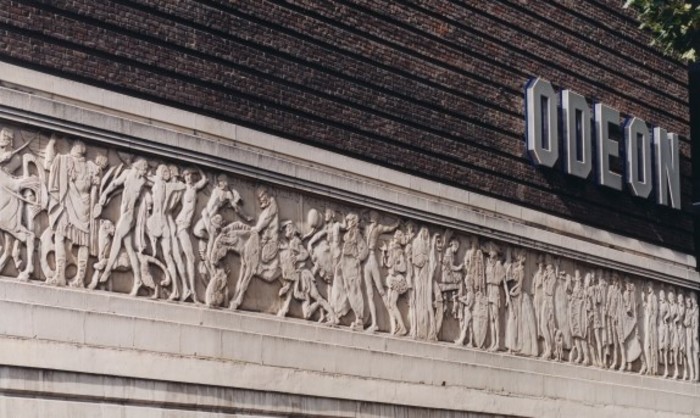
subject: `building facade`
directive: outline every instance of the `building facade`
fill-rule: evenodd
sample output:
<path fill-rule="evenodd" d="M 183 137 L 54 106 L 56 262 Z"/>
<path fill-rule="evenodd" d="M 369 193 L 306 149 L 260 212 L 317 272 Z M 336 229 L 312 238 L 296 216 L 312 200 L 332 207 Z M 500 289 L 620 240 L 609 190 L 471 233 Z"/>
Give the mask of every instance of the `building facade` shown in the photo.
<path fill-rule="evenodd" d="M 698 302 L 687 69 L 654 49 L 632 16 L 611 0 L 531 2 L 247 1 L 67 1 L 3 1 L 0 10 L 0 164 L 0 416 L 73 417 L 373 416 L 688 417 L 700 415 Z"/>

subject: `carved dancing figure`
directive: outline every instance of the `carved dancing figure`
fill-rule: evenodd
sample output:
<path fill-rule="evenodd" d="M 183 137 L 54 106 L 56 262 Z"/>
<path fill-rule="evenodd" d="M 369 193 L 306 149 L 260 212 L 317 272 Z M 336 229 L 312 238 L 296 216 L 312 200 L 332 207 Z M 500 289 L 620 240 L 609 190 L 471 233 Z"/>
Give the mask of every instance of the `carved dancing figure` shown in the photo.
<path fill-rule="evenodd" d="M 537 260 L 537 269 L 533 277 L 531 287 L 531 292 L 533 295 L 533 301 L 535 313 L 537 334 L 537 338 L 543 338 L 543 334 L 540 328 L 541 314 L 543 303 L 543 295 L 544 269 L 544 261 L 542 256 L 540 255 Z"/>
<path fill-rule="evenodd" d="M 224 303 L 228 304 L 229 300 L 228 277 L 230 270 L 217 265 L 218 259 L 215 263 L 213 259 L 209 259 L 200 261 L 200 268 L 205 270 L 201 275 L 205 278 L 209 278 L 206 284 L 204 301 L 206 306 L 211 307 L 221 307 Z M 218 238 L 224 228 L 223 222 L 223 218 L 220 214 L 216 214 L 211 219 L 211 225 L 214 236 Z M 242 224 L 234 222 L 234 223 L 226 226 L 226 228 L 231 228 Z"/>
<path fill-rule="evenodd" d="M 410 221 L 406 223 L 404 235 L 404 252 L 406 259 L 406 275 L 405 275 L 407 287 L 406 291 L 408 302 L 408 319 L 410 327 L 409 330 L 409 336 L 413 338 L 417 337 L 416 305 L 415 280 L 414 265 L 412 261 L 412 243 L 415 236 L 415 225 Z"/>
<path fill-rule="evenodd" d="M 150 255 L 141 252 L 137 252 L 137 257 L 139 261 L 140 275 L 144 286 L 153 290 L 152 299 L 159 299 L 160 289 L 164 286 L 168 286 L 172 281 L 167 268 L 161 261 Z M 106 263 L 109 254 L 110 246 L 115 230 L 114 224 L 110 220 L 104 219 L 99 220 L 98 237 L 98 262 Z M 131 271 L 132 267 L 128 255 L 124 252 L 120 252 L 118 257 L 112 268 L 113 271 Z M 150 272 L 151 265 L 158 267 L 161 271 L 164 277 L 162 281 L 157 281 Z"/>
<path fill-rule="evenodd" d="M 325 282 L 329 284 L 328 291 L 328 300 L 336 316 L 340 318 L 346 315 L 350 309 L 348 300 L 341 282 L 336 279 L 338 272 L 340 262 L 341 250 L 341 231 L 345 229 L 345 223 L 336 220 L 336 212 L 330 208 L 326 208 L 324 212 L 324 223 L 322 227 L 319 231 L 312 229 L 307 236 L 311 236 L 307 244 L 307 249 L 310 254 L 313 265 L 312 272 L 314 275 L 318 274 Z"/>
<path fill-rule="evenodd" d="M 407 330 L 397 304 L 399 297 L 406 292 L 408 286 L 405 275 L 407 271 L 407 262 L 403 247 L 405 243 L 405 236 L 402 231 L 396 230 L 393 237 L 386 246 L 381 246 L 382 256 L 382 265 L 387 266 L 388 272 L 386 279 L 388 291 L 387 298 L 387 303 L 390 319 L 390 332 L 394 335 L 402 336 L 407 334 Z"/>
<path fill-rule="evenodd" d="M 195 262 L 196 260 L 193 246 L 190 235 L 190 230 L 194 216 L 197 202 L 197 193 L 203 189 L 209 181 L 203 172 L 199 170 L 199 180 L 195 182 L 194 177 L 194 173 L 192 169 L 185 169 L 182 174 L 184 179 L 185 189 L 180 198 L 181 208 L 175 220 L 176 238 L 180 249 L 184 255 L 186 279 L 192 294 L 192 298 L 195 303 L 200 302 L 196 292 L 195 277 Z"/>
<path fill-rule="evenodd" d="M 471 348 L 474 347 L 473 312 L 472 312 L 475 301 L 475 294 L 471 276 L 468 272 L 464 277 L 464 282 L 457 296 L 457 299 L 462 308 L 462 313 L 460 317 L 460 336 L 455 340 L 455 344 L 462 346 L 466 340 L 467 342 L 467 347 Z M 465 269 L 469 270 L 468 265 Z"/>
<path fill-rule="evenodd" d="M 556 274 L 553 264 L 549 261 L 545 269 L 543 277 L 543 293 L 541 314 L 540 321 L 540 331 L 543 337 L 544 343 L 542 358 L 550 359 L 552 357 L 554 338 L 557 332 L 561 334 L 563 347 L 563 333 L 556 327 L 554 309 L 554 298 L 557 281 Z"/>
<path fill-rule="evenodd" d="M 647 373 L 654 375 L 658 374 L 658 361 L 659 343 L 658 339 L 659 335 L 659 331 L 657 327 L 659 312 L 659 303 L 656 295 L 653 290 L 653 286 L 651 280 L 647 284 L 647 292 L 642 294 L 642 300 L 644 311 L 644 351 L 648 364 L 648 368 Z"/>
<path fill-rule="evenodd" d="M 287 315 L 292 297 L 302 301 L 302 312 L 305 319 L 309 318 L 321 307 L 320 322 L 328 315 L 328 324 L 337 324 L 338 320 L 328 302 L 322 297 L 317 288 L 315 278 L 311 271 L 304 267 L 309 256 L 308 252 L 304 247 L 298 230 L 292 221 L 287 221 L 282 224 L 286 241 L 280 244 L 280 253 L 281 279 L 284 285 L 278 294 L 285 299 L 277 315 L 283 317 Z"/>
<path fill-rule="evenodd" d="M 589 296 L 591 300 L 593 313 L 592 322 L 594 344 L 591 344 L 591 349 L 595 351 L 594 360 L 599 368 L 605 367 L 605 359 L 604 348 L 607 344 L 605 328 L 605 302 L 607 290 L 607 281 L 603 276 L 603 272 L 599 270 L 597 274 L 598 280 L 596 284 L 591 286 Z"/>
<path fill-rule="evenodd" d="M 622 305 L 622 292 L 620 288 L 620 278 L 614 273 L 611 286 L 608 289 L 608 297 L 606 303 L 606 313 L 608 320 L 607 322 L 609 335 L 608 348 L 606 351 L 606 357 L 613 357 L 609 367 L 611 369 L 617 368 L 618 353 L 618 348 L 620 344 L 619 335 L 618 331 L 619 327 L 620 308 Z M 607 350 L 612 350 L 612 353 L 611 353 Z M 624 361 L 622 365 L 624 368 Z"/>
<path fill-rule="evenodd" d="M 684 328 L 685 312 L 686 308 L 683 294 L 679 291 L 677 295 L 677 314 L 675 324 L 676 322 L 676 331 L 675 335 L 678 341 L 677 345 L 678 347 L 675 368 L 674 378 L 681 378 L 679 368 L 683 367 L 684 372 L 683 379 L 685 379 L 685 374 L 687 370 L 687 366 L 685 365 L 686 355 L 686 337 Z"/>
<path fill-rule="evenodd" d="M 165 221 L 168 225 L 169 237 L 169 241 L 172 248 L 172 257 L 175 263 L 177 274 L 173 279 L 173 289 L 179 289 L 178 293 L 182 302 L 191 299 L 196 303 L 194 291 L 191 287 L 187 275 L 187 269 L 183 252 L 177 234 L 177 226 L 175 220 L 175 213 L 177 208 L 181 206 L 180 203 L 187 187 L 185 183 L 180 180 L 180 170 L 175 164 L 169 164 L 167 168 L 169 175 L 169 183 L 166 189 L 168 195 L 165 202 L 163 211 Z M 172 292 L 170 297 L 174 297 L 172 296 L 177 293 Z"/>
<path fill-rule="evenodd" d="M 463 320 L 461 324 L 461 328 L 460 339 L 466 331 L 465 337 L 472 341 L 472 338 L 475 346 L 483 349 L 485 346 L 486 337 L 488 326 L 488 311 L 487 302 L 485 296 L 485 270 L 484 255 L 482 250 L 479 246 L 478 239 L 475 235 L 470 238 L 470 246 L 466 252 L 464 262 L 465 272 L 463 293 L 459 297 L 461 302 L 464 306 Z"/>
<path fill-rule="evenodd" d="M 145 229 L 150 240 L 153 252 L 153 256 L 157 256 L 159 245 L 162 251 L 162 256 L 172 281 L 172 290 L 168 300 L 178 299 L 181 291 L 184 300 L 189 297 L 187 286 L 181 286 L 184 284 L 178 282 L 178 266 L 180 272 L 184 271 L 184 267 L 173 255 L 178 252 L 173 243 L 173 235 L 167 218 L 166 211 L 173 193 L 184 191 L 185 187 L 184 183 L 170 183 L 171 172 L 167 165 L 161 164 L 157 167 L 155 176 L 149 177 L 151 185 L 150 200 L 152 204 L 150 215 L 145 220 Z M 143 253 L 143 248 L 139 248 L 139 253 Z"/>
<path fill-rule="evenodd" d="M 500 330 L 501 302 L 501 288 L 505 286 L 505 278 L 506 272 L 503 263 L 498 256 L 499 250 L 495 243 L 489 243 L 488 248 L 488 257 L 486 263 L 485 273 L 487 288 L 487 296 L 489 311 L 489 327 L 491 342 L 488 351 L 496 351 L 500 349 Z M 507 304 L 510 295 L 506 294 Z"/>
<path fill-rule="evenodd" d="M 513 352 L 527 356 L 536 356 L 538 352 L 536 329 L 536 321 L 532 304 L 530 297 L 527 292 L 523 291 L 523 285 L 525 277 L 525 254 L 521 251 L 516 251 L 515 256 L 515 262 L 506 269 L 506 291 L 509 295 L 507 307 L 506 338 L 506 346 L 509 352 Z"/>
<path fill-rule="evenodd" d="M 130 295 L 135 296 L 142 284 L 138 257 L 133 246 L 133 235 L 136 219 L 136 206 L 142 191 L 147 182 L 148 163 L 143 159 L 137 159 L 130 168 L 125 170 L 109 184 L 100 197 L 93 216 L 99 216 L 107 202 L 108 197 L 118 188 L 123 188 L 120 209 L 120 217 L 116 225 L 109 255 L 104 264 L 98 262 L 95 266 L 95 273 L 89 287 L 94 290 L 98 283 L 103 283 L 108 280 L 122 248 L 125 249 L 133 272 L 134 282 Z"/>
<path fill-rule="evenodd" d="M 432 340 L 436 338 L 436 334 L 434 328 L 434 322 L 432 298 L 431 255 L 431 240 L 429 232 L 426 227 L 421 227 L 417 235 L 412 242 L 411 262 L 413 267 L 413 284 L 415 291 L 415 308 L 416 338 L 424 340 Z"/>
<path fill-rule="evenodd" d="M 94 163 L 86 160 L 86 145 L 80 141 L 74 142 L 69 153 L 64 155 L 56 155 L 55 144 L 56 140 L 52 137 L 47 144 L 44 167 L 49 169 L 48 190 L 50 199 L 48 209 L 49 225 L 46 231 L 51 231 L 42 235 L 42 246 L 51 246 L 51 240 L 53 236 L 53 248 L 55 263 L 55 270 L 45 269 L 46 283 L 61 286 L 66 285 L 66 271 L 67 265 L 66 240 L 69 244 L 69 251 L 74 247 L 78 248 L 76 264 L 77 271 L 70 285 L 74 287 L 84 287 L 89 254 L 97 251 L 91 247 L 93 236 L 97 231 L 91 229 L 93 218 L 93 209 L 96 204 L 97 192 L 103 171 L 106 167 L 106 158 L 101 158 Z"/>
<path fill-rule="evenodd" d="M 572 276 L 563 269 L 560 269 L 557 262 L 557 280 L 554 297 L 554 307 L 555 321 L 557 328 L 562 331 L 564 338 L 564 349 L 573 349 L 573 340 L 571 332 L 568 303 L 569 299 L 569 292 L 571 288 L 571 282 Z"/>
<path fill-rule="evenodd" d="M 442 256 L 439 265 L 438 280 L 434 282 L 435 306 L 435 323 L 436 333 L 439 333 L 442 327 L 444 315 L 448 308 L 447 304 L 453 303 L 451 312 L 453 316 L 457 317 L 457 309 L 454 302 L 462 280 L 462 271 L 464 268 L 464 264 L 456 264 L 456 258 L 460 245 L 458 239 L 449 239 L 449 243 Z M 450 233 L 446 232 L 443 241 L 447 241 Z"/>
<path fill-rule="evenodd" d="M 694 308 L 689 294 L 685 299 L 686 305 L 685 313 L 683 322 L 683 326 L 685 343 L 685 364 L 683 376 L 683 380 L 695 380 L 695 376 L 698 372 L 695 368 L 695 362 L 692 356 L 693 341 L 692 318 L 694 314 L 693 310 Z"/>
<path fill-rule="evenodd" d="M 584 303 L 586 310 L 586 320 L 587 334 L 586 343 L 591 364 L 598 366 L 600 363 L 595 336 L 595 318 L 596 314 L 595 295 L 596 287 L 594 282 L 596 276 L 593 271 L 589 271 L 584 277 L 583 282 Z"/>
<path fill-rule="evenodd" d="M 659 349 L 659 353 L 664 369 L 663 377 L 668 377 L 669 370 L 668 369 L 670 353 L 670 338 L 669 325 L 671 318 L 671 314 L 667 297 L 664 289 L 659 289 L 659 306 L 658 327 L 659 335 L 658 339 Z"/>
<path fill-rule="evenodd" d="M 428 313 L 431 324 L 431 332 L 427 339 L 436 341 L 440 330 L 438 327 L 438 319 L 441 323 L 443 314 L 444 304 L 443 296 L 440 290 L 438 282 L 442 272 L 444 249 L 444 237 L 435 232 L 431 240 L 429 256 L 429 286 L 431 294 L 431 308 Z"/>
<path fill-rule="evenodd" d="M 688 351 L 689 363 L 694 363 L 691 367 L 692 372 L 690 378 L 691 381 L 698 381 L 700 378 L 700 336 L 699 338 L 700 330 L 699 328 L 700 324 L 700 309 L 698 305 L 697 294 L 692 292 L 690 298 L 691 302 L 691 310 L 687 314 L 690 318 L 690 322 L 689 326 L 691 337 L 691 344 L 688 345 Z"/>
<path fill-rule="evenodd" d="M 368 257 L 369 251 L 368 247 L 359 229 L 359 217 L 356 213 L 351 213 L 346 216 L 346 231 L 343 237 L 343 241 L 338 274 L 336 278 L 342 284 L 350 306 L 355 316 L 355 321 L 351 324 L 351 328 L 355 330 L 360 330 L 364 329 L 364 302 L 362 292 L 362 278 L 361 263 Z"/>
<path fill-rule="evenodd" d="M 261 211 L 256 224 L 248 230 L 249 235 L 241 259 L 241 268 L 233 299 L 229 305 L 232 310 L 237 309 L 242 303 L 251 279 L 255 276 L 269 282 L 276 280 L 280 275 L 278 254 L 279 248 L 279 212 L 277 201 L 271 194 L 267 187 L 261 186 L 256 189 L 256 195 Z"/>
<path fill-rule="evenodd" d="M 646 360 L 643 353 L 639 337 L 637 309 L 637 305 L 635 293 L 635 287 L 633 283 L 627 279 L 625 283 L 625 289 L 622 295 L 622 302 L 619 306 L 618 323 L 618 334 L 621 356 L 621 360 L 620 371 L 631 370 L 633 362 L 640 358 L 642 366 L 640 370 L 640 374 L 646 373 Z"/>
<path fill-rule="evenodd" d="M 242 200 L 239 193 L 235 190 L 229 187 L 228 177 L 224 174 L 217 175 L 217 182 L 216 186 L 212 188 L 211 194 L 204 209 L 202 209 L 201 216 L 195 225 L 193 231 L 194 235 L 199 239 L 199 254 L 201 260 L 210 260 L 212 253 L 214 241 L 216 237 L 212 222 L 212 218 L 216 215 L 226 206 L 230 206 L 239 217 L 247 222 L 251 222 L 252 218 L 248 217 L 243 211 L 242 206 Z"/>
<path fill-rule="evenodd" d="M 17 154 L 32 142 L 30 140 L 18 148 L 14 149 L 14 132 L 8 128 L 2 128 L 0 132 L 0 232 L 2 232 L 4 248 L 0 260 L 0 274 L 4 268 L 11 255 L 15 266 L 20 271 L 17 278 L 21 281 L 28 281 L 34 270 L 34 260 L 35 234 L 33 230 L 34 218 L 39 211 L 45 207 L 48 198 L 43 176 L 44 172 L 39 169 L 39 176 L 29 175 L 29 162 L 34 161 L 33 156 L 27 155 L 21 157 Z M 26 250 L 26 260 L 21 259 L 19 243 L 24 243 Z M 22 166 L 22 177 L 17 177 L 13 174 Z M 13 238 L 15 243 L 11 246 Z"/>
<path fill-rule="evenodd" d="M 386 293 L 383 286 L 379 269 L 379 265 L 376 257 L 377 243 L 380 235 L 394 231 L 400 226 L 398 221 L 390 225 L 384 225 L 379 222 L 379 213 L 371 209 L 369 213 L 369 222 L 365 227 L 364 231 L 369 252 L 368 256 L 364 263 L 363 272 L 371 321 L 371 323 L 367 329 L 368 332 L 374 332 L 378 329 L 376 308 L 374 300 L 374 286 L 381 296 L 383 303 L 386 299 Z"/>
<path fill-rule="evenodd" d="M 570 292 L 569 297 L 569 325 L 572 337 L 573 344 L 569 356 L 569 361 L 575 363 L 579 363 L 583 362 L 584 365 L 590 365 L 589 348 L 587 340 L 589 329 L 587 300 L 584 286 L 582 282 L 580 271 L 576 268 L 573 278 L 573 287 Z M 586 275 L 586 279 L 590 284 L 590 272 Z"/>
<path fill-rule="evenodd" d="M 679 374 L 679 344 L 678 325 L 679 319 L 678 308 L 676 302 L 675 294 L 670 290 L 667 295 L 669 308 L 669 321 L 668 325 L 669 333 L 669 350 L 671 354 L 669 364 L 674 364 L 674 373 L 672 378 L 676 379 Z"/>

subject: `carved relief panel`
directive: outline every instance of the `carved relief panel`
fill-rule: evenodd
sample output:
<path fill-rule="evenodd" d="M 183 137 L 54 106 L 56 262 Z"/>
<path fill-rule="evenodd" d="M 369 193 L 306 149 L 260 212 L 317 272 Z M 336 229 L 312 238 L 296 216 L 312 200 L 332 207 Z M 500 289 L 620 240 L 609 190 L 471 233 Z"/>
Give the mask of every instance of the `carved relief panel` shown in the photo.
<path fill-rule="evenodd" d="M 358 332 L 385 333 L 419 340 L 452 342 L 466 348 L 494 351 L 690 380 L 698 380 L 698 302 L 694 292 L 493 240 L 349 204 L 169 160 L 132 154 L 18 126 L 4 126 L 0 132 L 0 276 L 50 285 L 126 293 L 132 296 L 199 304 L 206 308 L 255 311 L 285 317 L 303 318 L 333 327 L 348 327 Z"/>

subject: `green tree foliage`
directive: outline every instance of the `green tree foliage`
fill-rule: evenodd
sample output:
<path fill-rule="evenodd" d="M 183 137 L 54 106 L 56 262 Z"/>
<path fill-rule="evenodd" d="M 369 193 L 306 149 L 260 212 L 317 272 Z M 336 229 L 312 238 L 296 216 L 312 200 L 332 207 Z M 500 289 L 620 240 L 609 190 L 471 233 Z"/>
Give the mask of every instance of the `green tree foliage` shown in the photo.
<path fill-rule="evenodd" d="M 641 28 L 650 30 L 654 36 L 652 44 L 660 47 L 665 53 L 678 56 L 682 59 L 692 62 L 698 60 L 700 53 L 700 0 L 685 1 L 681 0 L 627 0 L 623 7 L 638 11 Z"/>

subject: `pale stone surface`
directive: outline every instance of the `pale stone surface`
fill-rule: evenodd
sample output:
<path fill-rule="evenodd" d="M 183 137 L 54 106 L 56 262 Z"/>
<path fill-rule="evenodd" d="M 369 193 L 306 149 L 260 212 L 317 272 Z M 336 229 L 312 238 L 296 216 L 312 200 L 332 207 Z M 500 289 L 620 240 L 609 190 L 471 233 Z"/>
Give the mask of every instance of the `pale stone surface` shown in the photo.
<path fill-rule="evenodd" d="M 430 411 L 426 409 L 381 403 L 360 402 L 295 395 L 269 393 L 240 389 L 155 381 L 64 372 L 42 372 L 25 368 L 0 367 L 0 391 L 12 391 L 13 395 L 0 396 L 0 415 L 5 416 L 68 418 L 116 417 L 123 418 L 161 417 L 204 418 L 265 418 L 295 416 L 323 417 L 386 417 L 390 416 L 421 417 L 431 414 L 449 418 L 506 418 L 499 415 L 444 410 Z M 197 405 L 196 411 L 184 405 Z"/>
<path fill-rule="evenodd" d="M 271 315 L 236 313 L 219 311 L 202 327 L 193 309 L 185 304 L 166 304 L 104 292 L 84 292 L 1 280 L 4 293 L 21 297 L 20 289 L 36 294 L 34 302 L 2 301 L 0 307 L 10 322 L 43 300 L 53 305 L 33 310 L 30 338 L 13 337 L 10 329 L 1 340 L 0 364 L 132 378 L 280 392 L 298 395 L 328 397 L 411 406 L 542 417 L 589 416 L 659 416 L 692 416 L 700 413 L 699 390 L 695 384 L 519 357 L 385 336 L 360 333 L 294 320 L 281 320 Z M 59 335 L 42 325 L 51 317 L 60 318 L 62 323 L 86 324 L 84 344 L 75 345 L 71 334 Z M 91 313 L 79 308 L 79 299 L 62 304 L 56 294 L 79 293 L 83 299 L 93 299 Z M 137 337 L 131 346 L 114 338 L 114 334 L 123 332 L 127 342 L 131 326 L 116 325 L 127 317 Z M 114 391 L 110 387 L 76 387 L 70 390 L 87 396 L 93 390 Z M 275 332 L 282 325 L 294 329 L 294 336 L 280 338 Z M 155 313 L 165 314 L 163 319 L 149 319 L 147 306 Z M 26 306 L 23 312 L 9 308 L 14 304 Z M 152 388 L 138 396 L 155 396 Z M 182 318 L 184 323 L 173 323 L 167 318 Z M 168 345 L 153 340 L 164 338 L 170 340 Z M 188 402 L 187 398 L 180 398 L 173 393 L 177 401 Z M 201 352 L 193 353 L 196 345 L 202 346 Z M 121 298 L 122 304 L 109 303 Z M 111 328 L 115 333 L 99 332 Z M 13 381 L 0 379 L 6 385 Z M 136 317 L 130 312 L 143 312 Z"/>

